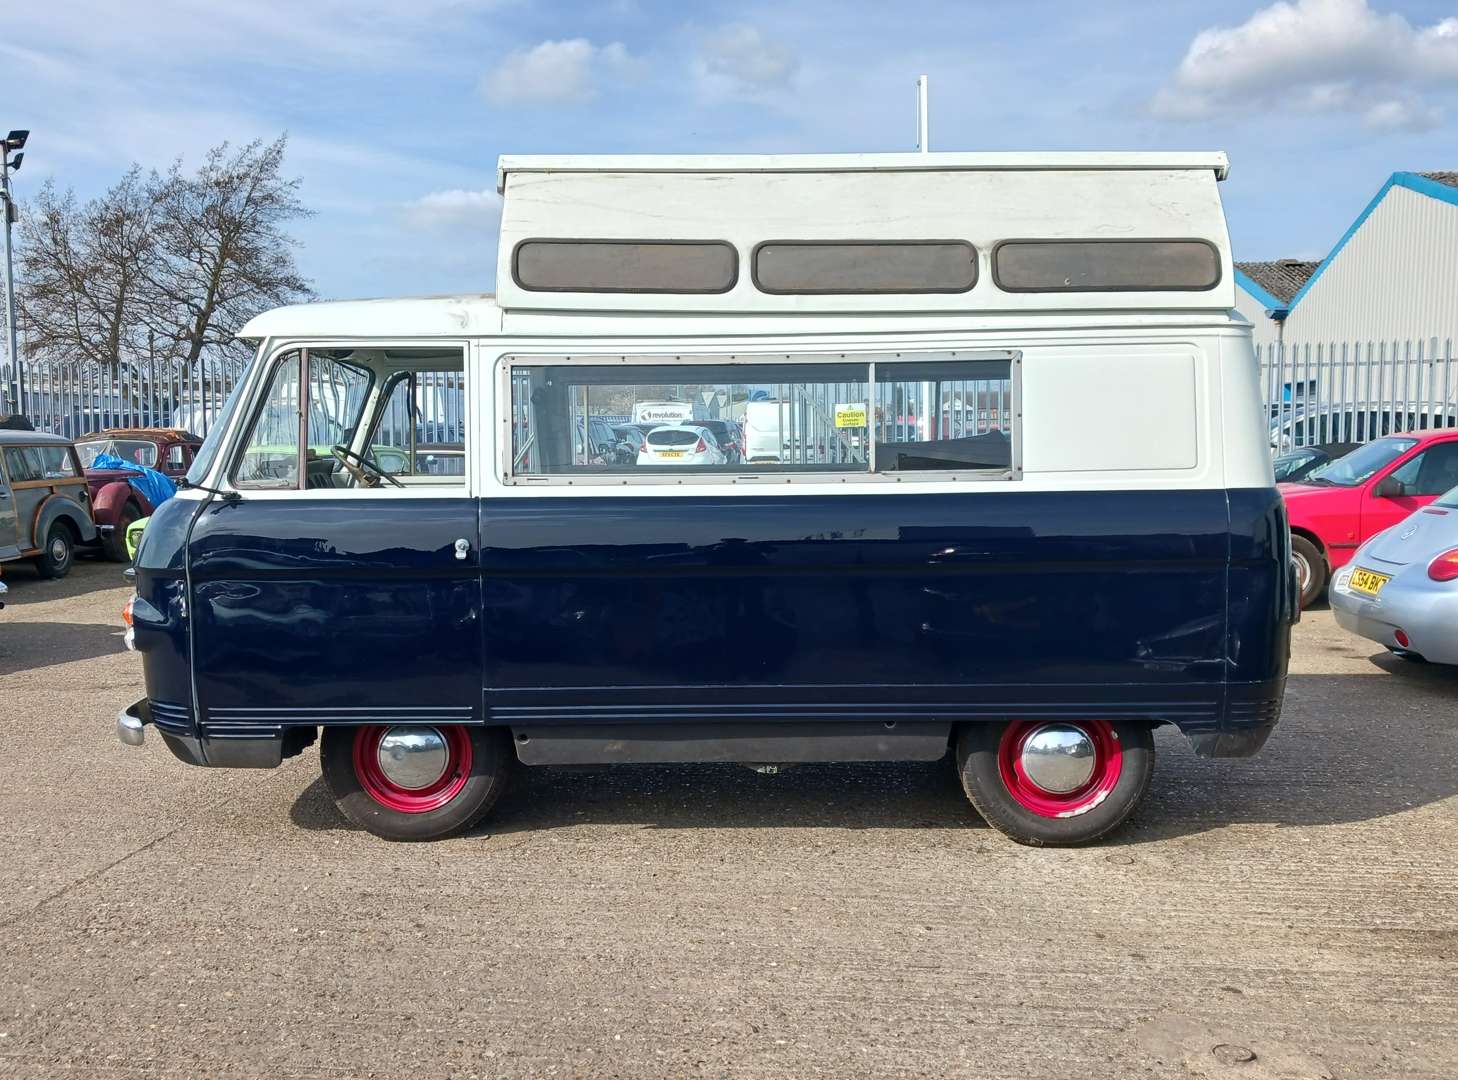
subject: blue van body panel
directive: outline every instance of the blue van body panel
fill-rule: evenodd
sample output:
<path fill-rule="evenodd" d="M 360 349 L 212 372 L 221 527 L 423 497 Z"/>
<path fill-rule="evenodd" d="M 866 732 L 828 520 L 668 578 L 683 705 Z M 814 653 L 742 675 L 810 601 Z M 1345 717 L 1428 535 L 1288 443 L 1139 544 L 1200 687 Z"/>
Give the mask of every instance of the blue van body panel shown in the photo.
<path fill-rule="evenodd" d="M 135 646 L 143 657 L 148 717 L 178 756 L 191 763 L 204 764 L 193 705 L 190 625 L 188 619 L 186 563 L 188 538 L 193 520 L 204 504 L 196 500 L 174 498 L 163 503 L 149 518 L 137 549 L 133 623 Z"/>
<path fill-rule="evenodd" d="M 503 499 L 255 499 L 165 503 L 144 536 L 137 585 L 150 622 L 138 626 L 154 720 L 182 758 L 209 764 L 271 764 L 289 729 L 375 722 L 460 722 L 506 724 L 522 735 L 661 728 L 712 739 L 715 724 L 766 733 L 766 725 L 856 731 L 848 725 L 1046 717 L 1139 717 L 1179 725 L 1202 755 L 1237 756 L 1258 750 L 1279 714 L 1295 606 L 1284 510 L 1275 489 L 1071 492 L 853 493 L 825 496 L 539 496 Z M 466 560 L 454 557 L 458 538 L 470 544 Z"/>
<path fill-rule="evenodd" d="M 520 729 L 553 725 L 878 719 L 960 720 L 1017 716 L 1141 716 L 1178 723 L 1188 734 L 1223 730 L 1234 646 L 1244 654 L 1242 693 L 1261 703 L 1278 696 L 1283 666 L 1278 528 L 1284 531 L 1276 491 L 1126 491 L 836 495 L 799 497 L 535 498 L 485 501 L 482 508 L 487 719 Z M 1226 603 L 1232 579 L 1246 590 L 1237 606 Z"/>
<path fill-rule="evenodd" d="M 427 722 L 480 723 L 482 682 L 477 505 L 471 498 L 393 499 L 384 494 L 377 500 L 303 498 L 212 501 L 194 524 L 189 548 L 195 680 L 206 737 L 246 739 L 274 735 L 288 725 Z M 466 558 L 457 558 L 456 540 L 467 541 Z"/>

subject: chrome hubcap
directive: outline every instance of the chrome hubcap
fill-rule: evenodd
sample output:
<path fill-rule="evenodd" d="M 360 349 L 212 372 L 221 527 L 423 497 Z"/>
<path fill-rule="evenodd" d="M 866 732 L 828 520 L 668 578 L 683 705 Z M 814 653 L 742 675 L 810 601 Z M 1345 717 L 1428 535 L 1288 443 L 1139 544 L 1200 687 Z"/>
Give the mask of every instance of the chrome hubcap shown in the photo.
<path fill-rule="evenodd" d="M 449 764 L 449 750 L 445 739 L 436 728 L 425 726 L 395 726 L 384 734 L 379 744 L 378 759 L 380 770 L 390 782 L 405 790 L 415 790 L 429 787 L 441 778 Z"/>
<path fill-rule="evenodd" d="M 67 549 L 64 541 L 58 538 L 52 541 L 50 550 L 52 559 L 57 562 L 64 561 Z"/>
<path fill-rule="evenodd" d="M 1092 739 L 1078 726 L 1063 724 L 1047 724 L 1033 731 L 1023 743 L 1020 759 L 1023 774 L 1034 784 L 1051 794 L 1066 794 L 1077 790 L 1087 784 L 1092 777 L 1096 762 L 1096 751 Z"/>
<path fill-rule="evenodd" d="M 1310 567 L 1307 560 L 1302 555 L 1293 555 L 1293 561 L 1297 569 L 1299 584 L 1303 592 L 1307 586 L 1310 576 Z"/>

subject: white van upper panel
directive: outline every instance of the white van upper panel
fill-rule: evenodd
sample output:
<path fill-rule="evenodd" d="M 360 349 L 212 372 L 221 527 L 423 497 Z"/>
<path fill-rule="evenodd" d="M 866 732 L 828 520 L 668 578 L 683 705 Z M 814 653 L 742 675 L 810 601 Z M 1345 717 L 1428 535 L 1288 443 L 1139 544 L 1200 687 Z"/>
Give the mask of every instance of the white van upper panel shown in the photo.
<path fill-rule="evenodd" d="M 795 167 L 792 159 L 675 159 L 672 165 L 632 167 L 628 158 L 574 167 L 572 161 L 502 160 L 504 200 L 496 296 L 505 310 L 740 313 L 929 312 L 972 313 L 1089 310 L 1229 310 L 1235 298 L 1228 236 L 1217 185 L 1224 157 L 1106 156 L 1065 161 L 1031 156 L 968 165 L 965 155 L 890 155 L 879 165 L 875 156 L 855 156 L 850 164 Z M 755 248 L 770 241 L 965 241 L 975 247 L 976 283 L 962 292 L 769 293 L 756 281 Z M 1181 240 L 1207 243 L 1219 259 L 1215 285 L 1201 289 L 1013 291 L 998 284 L 993 255 L 996 244 L 1016 240 Z M 725 291 L 684 294 L 658 291 L 574 291 L 569 287 L 525 287 L 517 276 L 519 248 L 525 241 L 666 241 L 732 245 L 738 269 Z"/>

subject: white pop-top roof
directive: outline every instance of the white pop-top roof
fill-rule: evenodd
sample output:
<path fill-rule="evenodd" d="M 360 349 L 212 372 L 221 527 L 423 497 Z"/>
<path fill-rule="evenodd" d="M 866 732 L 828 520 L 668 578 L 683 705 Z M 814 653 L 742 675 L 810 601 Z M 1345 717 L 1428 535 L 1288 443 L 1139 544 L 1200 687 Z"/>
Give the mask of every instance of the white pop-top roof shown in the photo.
<path fill-rule="evenodd" d="M 1223 153 L 938 153 L 932 154 L 771 156 L 503 157 L 498 170 L 503 203 L 496 292 L 505 311 L 590 311 L 766 314 L 782 313 L 949 312 L 1193 309 L 1228 309 L 1234 306 L 1233 266 L 1217 182 L 1229 169 Z M 756 246 L 767 241 L 965 241 L 975 246 L 979 279 L 969 292 L 953 293 L 775 295 L 756 286 L 753 259 Z M 1217 250 L 1221 270 L 1217 287 L 1199 290 L 1015 293 L 997 287 L 991 252 L 1000 241 L 1011 240 L 1200 240 Z M 732 287 L 720 293 L 586 292 L 526 288 L 515 277 L 519 244 L 539 240 L 720 241 L 736 249 L 739 271 Z"/>
<path fill-rule="evenodd" d="M 1234 277 L 1226 225 L 1217 187 L 1229 169 L 1224 153 L 960 153 L 843 155 L 502 157 L 498 180 L 504 199 L 495 294 L 336 302 L 283 308 L 256 317 L 239 332 L 239 337 L 459 337 L 507 332 L 649 334 L 687 331 L 683 318 L 695 318 L 703 331 L 730 332 L 735 317 L 757 315 L 784 331 L 829 332 L 848 315 L 926 314 L 939 324 L 1021 322 L 1056 311 L 1096 322 L 1100 314 L 1130 318 L 1228 312 L 1234 305 Z M 756 288 L 751 269 L 754 247 L 765 240 L 918 240 L 965 240 L 977 248 L 978 282 L 966 293 L 893 295 L 771 295 Z M 512 254 L 523 239 L 718 239 L 733 245 L 741 268 L 733 289 L 716 295 L 531 292 L 512 280 Z M 1006 239 L 1152 239 L 1203 239 L 1218 251 L 1221 272 L 1218 287 L 1196 292 L 1011 293 L 998 289 L 990 266 L 993 246 Z M 681 316 L 649 327 L 641 318 L 648 313 Z M 590 331 L 579 319 L 591 315 Z"/>
<path fill-rule="evenodd" d="M 755 155 L 502 155 L 498 162 L 498 192 L 505 195 L 508 174 L 581 172 L 598 173 L 793 173 L 824 172 L 1108 170 L 1200 170 L 1213 172 L 1217 180 L 1226 180 L 1230 164 L 1224 152 L 986 152 L 926 153 Z"/>

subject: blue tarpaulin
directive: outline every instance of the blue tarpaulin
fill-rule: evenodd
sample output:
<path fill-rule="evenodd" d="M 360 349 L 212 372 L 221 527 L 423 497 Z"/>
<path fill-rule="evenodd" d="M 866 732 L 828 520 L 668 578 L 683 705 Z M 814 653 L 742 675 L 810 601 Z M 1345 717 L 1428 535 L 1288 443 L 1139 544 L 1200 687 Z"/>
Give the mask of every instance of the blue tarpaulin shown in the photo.
<path fill-rule="evenodd" d="M 136 474 L 128 477 L 129 483 L 150 503 L 154 510 L 176 493 L 176 484 L 161 471 L 131 463 L 113 455 L 102 453 L 96 456 L 88 467 L 94 469 L 121 470 Z"/>

